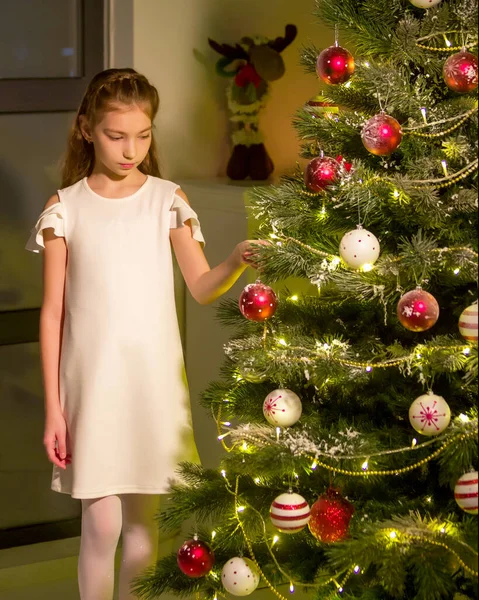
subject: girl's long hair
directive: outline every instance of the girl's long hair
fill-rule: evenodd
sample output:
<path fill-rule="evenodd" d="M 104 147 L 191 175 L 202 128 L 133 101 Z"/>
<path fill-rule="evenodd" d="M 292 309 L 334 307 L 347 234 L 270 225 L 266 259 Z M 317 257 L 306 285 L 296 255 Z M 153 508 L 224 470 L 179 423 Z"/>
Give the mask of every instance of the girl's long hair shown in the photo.
<path fill-rule="evenodd" d="M 124 104 L 128 105 L 137 104 L 144 108 L 152 122 L 157 114 L 159 106 L 159 97 L 156 88 L 150 84 L 147 78 L 130 68 L 117 69 L 113 68 L 98 73 L 91 81 L 84 95 L 69 135 L 67 149 L 63 163 L 62 174 L 62 188 L 72 185 L 92 173 L 95 161 L 95 157 L 93 144 L 86 141 L 81 132 L 80 125 L 80 116 L 84 115 L 89 123 L 93 126 L 99 120 L 102 112 L 114 109 L 116 104 Z M 147 155 L 138 168 L 142 173 L 154 176 L 161 177 L 157 149 L 152 130 L 151 144 Z"/>

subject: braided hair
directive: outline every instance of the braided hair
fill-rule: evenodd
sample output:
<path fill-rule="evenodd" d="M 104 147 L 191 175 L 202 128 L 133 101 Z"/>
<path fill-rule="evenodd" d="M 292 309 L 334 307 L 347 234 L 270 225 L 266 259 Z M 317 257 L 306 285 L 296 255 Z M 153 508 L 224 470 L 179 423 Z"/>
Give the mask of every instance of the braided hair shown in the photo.
<path fill-rule="evenodd" d="M 95 157 L 93 145 L 87 142 L 83 136 L 80 125 L 80 117 L 85 116 L 87 120 L 92 126 L 100 120 L 102 115 L 106 111 L 113 110 L 119 105 L 129 105 L 136 104 L 143 108 L 153 122 L 158 111 L 159 105 L 159 97 L 158 92 L 145 76 L 130 68 L 112 68 L 103 71 L 94 76 L 87 88 L 78 110 L 69 135 L 67 149 L 62 166 L 62 188 L 70 186 L 92 173 L 95 161 Z M 157 150 L 155 140 L 152 132 L 152 141 L 147 155 L 138 168 L 142 173 L 154 176 L 161 177 Z"/>

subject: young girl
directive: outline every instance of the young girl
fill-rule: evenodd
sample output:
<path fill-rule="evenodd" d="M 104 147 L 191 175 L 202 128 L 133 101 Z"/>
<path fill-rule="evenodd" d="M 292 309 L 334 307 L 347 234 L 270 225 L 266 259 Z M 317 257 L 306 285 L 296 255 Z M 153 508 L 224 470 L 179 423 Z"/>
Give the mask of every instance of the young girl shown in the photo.
<path fill-rule="evenodd" d="M 240 242 L 226 260 L 211 270 L 202 251 L 203 238 L 198 219 L 178 185 L 161 178 L 152 128 L 159 104 L 157 89 L 133 69 L 108 69 L 95 76 L 84 95 L 70 135 L 63 172 L 62 189 L 47 201 L 25 248 L 44 253 L 44 292 L 40 320 L 40 341 L 46 412 L 44 446 L 53 466 L 52 489 L 82 500 L 82 529 L 78 573 L 81 600 L 111 600 L 114 586 L 114 557 L 120 533 L 122 537 L 122 558 L 119 584 L 121 600 L 134 597 L 130 591 L 131 580 L 156 561 L 157 529 L 153 517 L 158 508 L 159 495 L 166 492 L 180 460 L 199 461 L 192 430 L 189 401 L 183 374 L 183 358 L 175 310 L 171 245 L 191 295 L 201 304 L 209 303 L 229 289 L 251 261 L 253 248 L 248 241 Z"/>

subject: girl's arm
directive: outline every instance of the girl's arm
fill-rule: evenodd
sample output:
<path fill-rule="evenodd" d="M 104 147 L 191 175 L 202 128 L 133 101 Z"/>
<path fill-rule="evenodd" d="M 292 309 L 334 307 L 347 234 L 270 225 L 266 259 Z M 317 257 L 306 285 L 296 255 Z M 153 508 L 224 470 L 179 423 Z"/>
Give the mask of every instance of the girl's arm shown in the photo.
<path fill-rule="evenodd" d="M 49 460 L 63 469 L 66 465 L 66 424 L 61 410 L 59 392 L 59 365 L 64 312 L 64 290 L 67 255 L 67 251 L 64 237 L 55 236 L 52 228 L 46 228 L 43 233 L 45 248 L 43 255 L 43 299 L 40 314 L 40 348 L 45 404 L 45 421 L 44 444 Z M 44 209 L 59 201 L 58 196 L 54 195 L 47 202 Z"/>
<path fill-rule="evenodd" d="M 170 238 L 180 268 L 188 288 L 193 297 L 201 304 L 207 304 L 212 302 L 231 288 L 249 264 L 248 258 L 252 253 L 252 249 L 248 240 L 237 244 L 228 258 L 217 266 L 211 269 L 207 261 L 199 242 L 192 237 L 191 226 L 187 220 L 186 226 L 170 230 Z M 183 191 L 177 189 L 176 193 L 188 203 L 187 198 Z M 251 243 L 263 243 L 255 240 Z"/>

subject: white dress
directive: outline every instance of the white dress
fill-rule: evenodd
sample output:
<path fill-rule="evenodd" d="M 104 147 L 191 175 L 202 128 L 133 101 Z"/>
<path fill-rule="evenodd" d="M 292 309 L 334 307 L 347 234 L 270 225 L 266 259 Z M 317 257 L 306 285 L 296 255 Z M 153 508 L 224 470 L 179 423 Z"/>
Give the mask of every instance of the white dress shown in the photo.
<path fill-rule="evenodd" d="M 194 238 L 204 244 L 197 215 L 175 192 L 180 187 L 172 182 L 149 176 L 138 192 L 123 198 L 113 199 L 100 196 L 89 187 L 86 178 L 58 192 L 60 200 L 42 212 L 26 245 L 27 250 L 40 253 L 44 248 L 43 229 L 53 228 L 56 236 L 64 236 L 68 251 L 65 288 L 65 312 L 59 372 L 60 403 L 68 425 L 72 463 L 64 470 L 53 466 L 52 489 L 76 498 L 93 498 L 122 493 L 158 494 L 166 492 L 180 461 L 200 462 L 193 436 L 190 406 L 174 298 L 173 268 L 168 229 L 182 226 L 190 218 Z"/>

